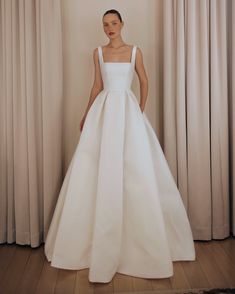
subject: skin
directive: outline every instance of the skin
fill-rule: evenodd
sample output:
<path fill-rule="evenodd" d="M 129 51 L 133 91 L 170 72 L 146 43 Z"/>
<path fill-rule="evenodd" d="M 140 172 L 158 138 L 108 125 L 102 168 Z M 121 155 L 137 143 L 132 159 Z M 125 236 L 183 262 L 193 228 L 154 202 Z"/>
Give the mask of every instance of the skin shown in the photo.
<path fill-rule="evenodd" d="M 124 25 L 124 22 L 120 22 L 118 15 L 113 13 L 109 13 L 103 17 L 103 28 L 105 33 L 109 39 L 109 44 L 103 47 L 103 58 L 104 62 L 123 62 L 130 61 L 130 57 L 132 46 L 124 43 L 121 35 L 121 31 Z M 139 79 L 140 89 L 140 101 L 139 105 L 142 113 L 143 113 L 145 106 L 147 98 L 148 92 L 148 80 L 144 65 L 143 59 L 143 55 L 141 49 L 137 46 L 136 55 L 135 70 L 137 74 Z M 103 89 L 103 83 L 100 69 L 98 53 L 98 48 L 95 48 L 93 52 L 93 58 L 95 70 L 95 75 L 93 85 L 91 90 L 88 104 L 83 117 L 80 123 L 80 131 L 82 131 L 86 116 L 92 104 L 97 96 Z M 109 36 L 109 32 L 114 32 L 115 34 Z"/>

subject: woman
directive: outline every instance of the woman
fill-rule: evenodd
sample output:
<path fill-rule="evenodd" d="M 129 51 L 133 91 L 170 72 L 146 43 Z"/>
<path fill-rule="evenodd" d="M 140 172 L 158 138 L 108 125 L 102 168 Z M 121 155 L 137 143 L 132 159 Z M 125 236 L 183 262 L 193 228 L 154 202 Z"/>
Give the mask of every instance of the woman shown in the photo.
<path fill-rule="evenodd" d="M 110 282 L 116 272 L 138 277 L 149 278 L 165 278 L 173 275 L 173 261 L 180 260 L 195 260 L 195 252 L 192 233 L 187 214 L 180 195 L 156 135 L 144 112 L 148 88 L 148 82 L 143 63 L 143 54 L 138 46 L 125 44 L 122 39 L 121 33 L 124 23 L 119 12 L 115 10 L 108 10 L 103 16 L 103 28 L 110 42 L 105 46 L 99 46 L 94 51 L 95 77 L 88 105 L 80 124 L 81 136 L 65 177 L 47 236 L 45 244 L 45 253 L 52 266 L 60 268 L 77 270 L 89 267 L 89 282 Z M 139 78 L 141 98 L 139 103 L 131 88 L 133 77 L 135 70 Z"/>

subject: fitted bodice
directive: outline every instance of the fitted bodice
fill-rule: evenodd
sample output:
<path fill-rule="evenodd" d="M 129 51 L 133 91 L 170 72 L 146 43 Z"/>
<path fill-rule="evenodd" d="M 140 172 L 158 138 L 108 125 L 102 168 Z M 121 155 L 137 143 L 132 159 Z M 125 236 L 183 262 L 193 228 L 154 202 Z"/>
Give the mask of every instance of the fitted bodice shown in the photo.
<path fill-rule="evenodd" d="M 104 90 L 121 90 L 131 89 L 131 85 L 132 83 L 135 65 L 136 49 L 136 45 L 133 45 L 131 57 L 131 62 L 104 62 L 103 57 L 102 48 L 100 45 L 98 48 L 99 61 L 103 83 Z"/>

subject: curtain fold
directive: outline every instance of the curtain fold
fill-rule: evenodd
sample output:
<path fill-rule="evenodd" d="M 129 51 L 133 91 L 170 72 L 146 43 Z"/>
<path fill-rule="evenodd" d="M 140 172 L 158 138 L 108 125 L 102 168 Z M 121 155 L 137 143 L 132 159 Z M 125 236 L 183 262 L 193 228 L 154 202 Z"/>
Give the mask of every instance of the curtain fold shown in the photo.
<path fill-rule="evenodd" d="M 229 165 L 228 134 L 228 95 L 227 66 L 227 55 L 226 20 L 226 10 L 227 0 L 221 0 L 219 1 L 210 1 L 210 17 L 211 39 L 210 75 L 211 105 L 211 169 L 212 191 L 212 235 L 216 238 L 223 238 L 229 235 L 229 175 L 228 171 Z"/>
<path fill-rule="evenodd" d="M 35 0 L 31 1 L 1 0 L 0 5 L 0 113 L 0 216 L 0 243 L 5 243 L 29 244 L 33 247 L 38 246 L 45 238 L 57 198 L 62 179 L 62 100 L 63 96 L 62 61 L 61 16 L 59 0 Z"/>
<path fill-rule="evenodd" d="M 229 122 L 230 128 L 230 154 L 231 152 L 230 169 L 231 174 L 230 181 L 231 185 L 230 186 L 231 195 L 232 195 L 230 203 L 231 211 L 231 223 L 233 235 L 235 235 L 235 2 L 232 0 L 230 0 L 228 8 L 229 14 L 229 42 L 229 52 L 230 62 L 228 62 L 230 71 L 229 72 L 229 102 L 230 118 Z"/>
<path fill-rule="evenodd" d="M 230 191 L 231 170 L 229 168 L 229 162 L 234 153 L 234 149 L 229 149 L 229 130 L 231 126 L 229 122 L 229 102 L 232 98 L 228 91 L 228 65 L 234 54 L 234 47 L 228 55 L 228 47 L 231 36 L 230 23 L 235 17 L 234 11 L 229 16 L 228 11 L 229 2 L 225 0 L 192 0 L 188 1 L 182 0 L 167 0 L 163 2 L 164 27 L 163 35 L 164 41 L 164 132 L 164 151 L 182 196 L 191 223 L 194 239 L 204 240 L 217 239 L 222 239 L 230 235 L 230 216 L 234 218 L 234 210 L 230 214 L 231 200 L 234 191 Z"/>

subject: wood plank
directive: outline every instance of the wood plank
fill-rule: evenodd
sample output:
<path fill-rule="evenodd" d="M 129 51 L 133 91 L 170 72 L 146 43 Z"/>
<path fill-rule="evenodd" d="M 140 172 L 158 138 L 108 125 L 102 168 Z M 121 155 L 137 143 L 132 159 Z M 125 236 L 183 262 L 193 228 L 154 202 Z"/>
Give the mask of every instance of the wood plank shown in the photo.
<path fill-rule="evenodd" d="M 52 267 L 50 263 L 50 261 L 49 263 L 45 257 L 43 267 L 35 293 L 38 294 L 46 293 L 47 294 L 54 293 L 54 290 L 56 285 L 56 281 L 58 273 L 58 268 Z"/>
<path fill-rule="evenodd" d="M 65 294 L 63 293 L 70 294 L 74 292 L 74 291 L 76 276 L 77 271 L 75 270 L 59 269 L 59 271 L 57 277 L 55 289 L 55 294 Z"/>
<path fill-rule="evenodd" d="M 157 279 L 152 279 L 152 289 L 157 290 L 168 290 L 172 289 L 171 281 L 170 278 L 161 278 Z"/>
<path fill-rule="evenodd" d="M 233 264 L 235 265 L 235 238 L 233 237 L 229 237 L 231 238 L 226 239 L 219 243 L 221 247 L 226 253 L 230 258 Z"/>
<path fill-rule="evenodd" d="M 173 266 L 174 271 L 174 275 L 171 277 L 170 278 L 171 285 L 172 289 L 186 289 L 190 288 L 190 285 L 188 280 L 183 269 L 183 267 L 181 261 L 175 261 L 174 263 L 173 261 L 174 268 Z"/>
<path fill-rule="evenodd" d="M 30 293 L 34 294 L 38 283 L 45 259 L 43 250 L 43 246 L 41 245 L 40 247 L 34 248 L 30 248 L 31 253 L 22 278 L 20 283 L 19 284 L 17 291 L 18 294 L 30 294 Z"/>
<path fill-rule="evenodd" d="M 7 269 L 9 265 L 14 257 L 16 250 L 17 246 L 14 244 L 9 244 L 5 243 L 0 245 L 0 283 L 7 271 Z"/>
<path fill-rule="evenodd" d="M 132 277 L 129 276 L 124 274 L 118 273 L 116 273 L 114 278 L 113 280 L 114 288 L 114 292 L 129 292 L 134 290 L 133 287 L 133 281 Z"/>
<path fill-rule="evenodd" d="M 201 288 L 209 288 L 210 286 L 210 284 L 206 277 L 206 276 L 199 262 L 198 251 L 198 249 L 195 245 L 196 256 L 196 260 L 192 261 L 181 261 L 184 271 L 189 283 L 191 288 L 196 288 L 194 289 Z"/>
<path fill-rule="evenodd" d="M 213 256 L 211 252 L 208 247 L 209 246 L 205 246 L 205 242 L 199 242 L 195 244 L 195 245 L 197 249 L 198 259 L 200 264 L 203 269 L 208 280 L 211 286 L 211 287 L 218 288 L 222 288 L 228 286 L 227 281 L 224 276 L 222 272 L 215 261 Z"/>
<path fill-rule="evenodd" d="M 111 282 L 107 283 L 94 283 L 94 293 L 97 294 L 113 293 L 114 292 L 113 288 L 114 288 L 113 284 L 113 280 L 112 278 Z"/>
<path fill-rule="evenodd" d="M 10 263 L 8 267 L 7 268 L 6 272 L 2 279 L 1 284 L 1 292 L 10 294 L 13 293 L 15 294 L 18 284 L 19 284 L 24 273 L 25 268 L 28 261 L 31 253 L 31 249 L 29 246 L 19 245 L 15 245 L 15 251 L 14 258 L 12 258 Z"/>
<path fill-rule="evenodd" d="M 77 271 L 76 275 L 76 279 L 75 284 L 74 294 L 84 294 L 82 293 L 89 294 L 93 294 L 94 292 L 95 285 L 88 280 L 88 276 L 89 270 L 87 267 L 86 269 L 82 269 Z"/>
<path fill-rule="evenodd" d="M 153 290 L 152 281 L 152 279 L 148 279 L 135 277 L 132 277 L 133 285 L 133 290 L 136 291 L 140 291 Z"/>
<path fill-rule="evenodd" d="M 224 241 L 222 240 L 220 241 L 214 241 L 209 243 L 211 244 L 206 244 L 204 245 L 209 247 L 207 248 L 210 248 L 213 255 L 213 257 L 215 261 L 225 277 L 227 281 L 229 287 L 234 287 L 235 285 L 235 266 L 231 260 L 230 255 L 229 257 L 223 249 L 222 251 L 222 248 L 219 243 Z"/>

